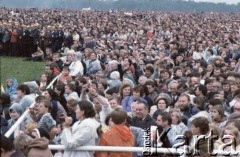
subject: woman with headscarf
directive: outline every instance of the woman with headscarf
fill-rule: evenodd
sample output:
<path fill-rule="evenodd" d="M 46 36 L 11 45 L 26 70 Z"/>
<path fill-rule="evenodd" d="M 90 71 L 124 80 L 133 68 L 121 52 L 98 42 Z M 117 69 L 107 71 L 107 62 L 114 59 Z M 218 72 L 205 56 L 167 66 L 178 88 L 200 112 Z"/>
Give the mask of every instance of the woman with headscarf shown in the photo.
<path fill-rule="evenodd" d="M 23 111 L 20 105 L 16 103 L 15 103 L 9 108 L 9 112 L 11 119 L 8 120 L 8 128 L 10 129 L 16 122 L 21 115 L 22 115 Z M 27 119 L 25 118 L 24 120 L 14 131 L 13 137 L 15 137 L 19 134 L 19 130 L 24 130 Z"/>
<path fill-rule="evenodd" d="M 11 100 L 15 100 L 17 97 L 17 91 L 18 83 L 16 79 L 17 78 L 9 78 L 9 80 L 8 78 L 6 82 L 7 84 L 7 85 L 5 89 L 5 92 L 10 95 L 11 99 Z"/>

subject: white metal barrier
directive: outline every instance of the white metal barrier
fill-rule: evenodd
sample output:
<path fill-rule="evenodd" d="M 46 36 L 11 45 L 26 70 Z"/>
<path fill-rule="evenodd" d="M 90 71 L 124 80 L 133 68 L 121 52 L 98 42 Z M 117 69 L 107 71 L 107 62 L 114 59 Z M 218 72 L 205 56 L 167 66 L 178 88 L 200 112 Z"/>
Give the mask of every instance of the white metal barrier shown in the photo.
<path fill-rule="evenodd" d="M 178 149 L 174 148 L 163 148 L 145 147 L 123 147 L 117 146 L 119 147 L 113 146 L 83 146 L 76 149 L 74 150 L 85 151 L 96 151 L 115 152 L 141 152 L 146 154 L 147 156 L 147 153 L 152 154 L 150 153 L 168 154 L 177 155 L 181 155 L 191 153 L 186 150 L 179 148 Z M 228 152 L 227 151 L 215 150 L 214 150 L 213 153 L 214 154 L 226 156 L 232 155 L 236 156 L 240 155 L 240 150 Z M 65 150 L 65 147 L 62 145 L 49 145 L 49 149 L 52 150 Z"/>
<path fill-rule="evenodd" d="M 122 147 L 118 146 L 120 147 L 110 146 L 84 146 L 80 147 L 74 150 L 87 151 L 107 151 L 122 152 L 142 152 L 143 150 L 143 148 L 141 147 Z M 52 150 L 65 150 L 65 147 L 62 145 L 49 145 L 49 149 Z"/>

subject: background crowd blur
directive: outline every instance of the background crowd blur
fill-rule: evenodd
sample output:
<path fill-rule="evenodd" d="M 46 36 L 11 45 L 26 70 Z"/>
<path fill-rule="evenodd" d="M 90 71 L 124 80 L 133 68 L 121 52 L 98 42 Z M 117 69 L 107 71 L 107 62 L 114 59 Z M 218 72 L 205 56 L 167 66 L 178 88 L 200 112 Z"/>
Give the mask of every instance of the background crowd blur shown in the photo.
<path fill-rule="evenodd" d="M 1 133 L 5 134 L 29 106 L 31 111 L 9 139 L 2 137 L 3 142 L 9 142 L 9 147 L 1 144 L 1 152 L 7 154 L 12 154 L 22 153 L 26 155 L 38 153 L 44 150 L 45 156 L 60 155 L 62 152 L 64 156 L 142 156 L 142 153 L 91 152 L 87 151 L 71 151 L 80 146 L 144 146 L 143 132 L 152 129 L 151 145 L 155 147 L 164 147 L 169 148 L 182 141 L 174 139 L 179 135 L 185 135 L 186 139 L 184 144 L 197 149 L 200 156 L 209 156 L 208 148 L 217 149 L 223 144 L 232 140 L 232 144 L 224 148 L 225 151 L 233 150 L 240 151 L 240 17 L 240 13 L 194 13 L 134 12 L 112 11 L 111 12 L 40 9 L 12 9 L 0 8 L 0 56 L 18 56 L 25 57 L 24 61 L 41 61 L 46 63 L 45 70 L 40 80 L 26 80 L 26 83 L 19 85 L 15 77 L 7 79 L 1 97 Z M 198 144 L 194 143 L 194 137 L 198 135 L 208 135 L 211 130 L 216 137 L 213 144 L 203 140 Z M 57 144 L 62 144 L 66 147 L 66 151 L 50 152 L 47 147 L 48 143 Z M 157 141 L 155 135 L 162 135 Z M 16 147 L 11 146 L 13 140 Z M 154 154 L 160 156 L 167 156 L 163 154 Z"/>

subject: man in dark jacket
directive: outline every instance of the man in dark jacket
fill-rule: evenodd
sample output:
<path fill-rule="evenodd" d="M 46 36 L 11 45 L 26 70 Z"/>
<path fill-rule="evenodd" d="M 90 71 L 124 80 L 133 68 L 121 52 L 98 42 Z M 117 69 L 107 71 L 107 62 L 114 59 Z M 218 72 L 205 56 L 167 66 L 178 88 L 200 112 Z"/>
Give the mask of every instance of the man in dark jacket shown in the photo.
<path fill-rule="evenodd" d="M 199 109 L 191 104 L 190 102 L 190 98 L 189 95 L 185 94 L 181 94 L 178 100 L 178 106 L 183 114 L 187 117 L 190 118 L 194 115 L 198 113 L 199 111 Z"/>
<path fill-rule="evenodd" d="M 136 102 L 135 106 L 136 116 L 132 118 L 132 126 L 138 127 L 143 129 L 146 130 L 150 129 L 151 126 L 156 126 L 155 120 L 148 114 L 149 110 L 149 105 L 144 101 L 139 101 L 137 102 Z"/>

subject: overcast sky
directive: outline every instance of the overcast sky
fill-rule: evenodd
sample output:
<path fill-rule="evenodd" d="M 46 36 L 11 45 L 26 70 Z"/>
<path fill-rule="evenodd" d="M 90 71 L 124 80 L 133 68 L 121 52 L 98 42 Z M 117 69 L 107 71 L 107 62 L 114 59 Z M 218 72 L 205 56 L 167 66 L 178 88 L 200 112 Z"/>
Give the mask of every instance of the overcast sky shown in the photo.
<path fill-rule="evenodd" d="M 194 0 L 197 2 L 213 2 L 217 3 L 221 2 L 229 4 L 236 4 L 240 2 L 240 0 Z"/>

